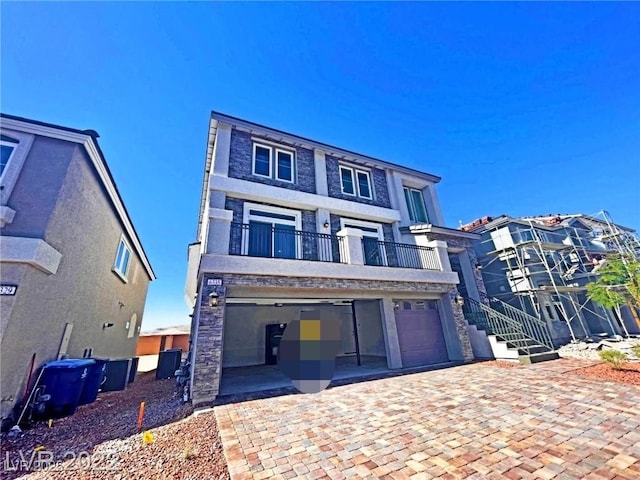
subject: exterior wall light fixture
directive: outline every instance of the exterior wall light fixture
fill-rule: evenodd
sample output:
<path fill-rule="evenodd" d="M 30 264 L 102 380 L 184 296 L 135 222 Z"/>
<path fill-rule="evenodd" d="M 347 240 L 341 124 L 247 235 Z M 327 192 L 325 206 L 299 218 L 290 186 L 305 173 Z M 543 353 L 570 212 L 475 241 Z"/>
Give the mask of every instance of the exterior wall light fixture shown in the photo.
<path fill-rule="evenodd" d="M 330 225 L 328 220 L 325 220 L 324 225 L 323 223 L 323 227 L 326 229 L 329 228 Z"/>
<path fill-rule="evenodd" d="M 455 301 L 458 306 L 462 307 L 464 304 L 464 297 L 463 297 L 458 293 L 455 298 Z"/>
<path fill-rule="evenodd" d="M 211 292 L 209 295 L 209 306 L 212 307 L 217 307 L 218 305 L 218 294 L 215 292 Z"/>

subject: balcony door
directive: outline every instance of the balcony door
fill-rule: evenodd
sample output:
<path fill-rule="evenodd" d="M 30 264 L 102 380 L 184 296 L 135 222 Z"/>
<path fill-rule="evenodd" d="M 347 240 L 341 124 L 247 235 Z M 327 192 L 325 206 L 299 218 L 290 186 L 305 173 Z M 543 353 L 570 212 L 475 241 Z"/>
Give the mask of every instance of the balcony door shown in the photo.
<path fill-rule="evenodd" d="M 296 231 L 301 229 L 300 212 L 262 205 L 250 204 L 245 204 L 244 223 L 249 225 L 249 233 L 242 248 L 249 256 L 273 258 L 287 258 L 292 259 L 301 258 L 301 243 Z"/>
<path fill-rule="evenodd" d="M 376 223 L 362 221 L 349 219 L 341 219 L 341 224 L 342 228 L 349 227 L 358 229 L 362 231 L 363 237 L 362 241 L 364 260 L 365 265 L 384 266 L 386 263 L 386 254 L 384 244 L 378 243 L 384 240 L 383 230 L 381 225 Z"/>

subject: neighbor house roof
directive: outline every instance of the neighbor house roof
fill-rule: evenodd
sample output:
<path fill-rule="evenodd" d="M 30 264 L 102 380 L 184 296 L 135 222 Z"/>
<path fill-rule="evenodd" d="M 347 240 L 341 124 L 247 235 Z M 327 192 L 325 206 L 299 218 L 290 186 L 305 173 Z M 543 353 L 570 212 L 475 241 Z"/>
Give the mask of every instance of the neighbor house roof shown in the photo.
<path fill-rule="evenodd" d="M 190 330 L 191 326 L 188 324 L 183 325 L 174 326 L 158 328 L 153 330 L 142 332 L 141 331 L 140 336 L 158 336 L 181 335 L 186 335 L 190 334 Z"/>
<path fill-rule="evenodd" d="M 125 229 L 145 269 L 151 280 L 157 279 L 155 275 L 122 199 L 97 140 L 99 136 L 95 130 L 81 130 L 52 124 L 7 114 L 0 113 L 1 125 L 6 128 L 42 136 L 68 141 L 82 145 L 85 149 L 113 205 L 115 210 Z"/>

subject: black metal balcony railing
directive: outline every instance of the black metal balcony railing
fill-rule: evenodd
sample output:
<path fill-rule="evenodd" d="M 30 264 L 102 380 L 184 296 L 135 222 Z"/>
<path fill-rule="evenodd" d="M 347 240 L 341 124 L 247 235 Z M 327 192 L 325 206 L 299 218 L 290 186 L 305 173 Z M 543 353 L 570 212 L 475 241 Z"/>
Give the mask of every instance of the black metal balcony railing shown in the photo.
<path fill-rule="evenodd" d="M 346 238 L 333 235 L 301 231 L 282 225 L 274 226 L 270 224 L 258 223 L 253 224 L 231 223 L 231 230 L 229 254 L 234 255 L 341 263 L 347 263 L 349 258 Z M 407 244 L 379 241 L 374 238 L 365 237 L 362 242 L 364 263 L 370 265 L 417 269 L 441 270 L 439 259 L 433 248 Z"/>
<path fill-rule="evenodd" d="M 268 224 L 251 224 L 231 223 L 230 255 L 240 255 L 258 257 L 291 259 L 341 263 L 345 263 L 340 259 L 345 257 L 340 255 L 342 239 L 333 235 L 295 230 L 286 226 L 275 226 Z"/>
<path fill-rule="evenodd" d="M 405 268 L 434 270 L 441 270 L 439 259 L 434 249 L 430 247 L 399 243 L 380 241 L 374 238 L 363 237 L 363 247 L 364 263 L 367 265 L 372 265 Z"/>

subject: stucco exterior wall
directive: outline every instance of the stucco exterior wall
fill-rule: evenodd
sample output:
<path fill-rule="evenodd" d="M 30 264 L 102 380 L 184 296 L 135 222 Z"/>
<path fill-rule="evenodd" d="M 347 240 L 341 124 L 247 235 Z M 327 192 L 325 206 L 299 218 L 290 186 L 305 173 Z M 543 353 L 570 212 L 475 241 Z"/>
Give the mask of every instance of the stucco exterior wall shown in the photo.
<path fill-rule="evenodd" d="M 30 267 L 24 267 L 9 319 L 3 333 L 1 345 L 2 413 L 4 417 L 24 388 L 29 362 L 33 353 L 37 353 L 36 366 L 56 358 L 66 324 L 74 325 L 67 348 L 67 355 L 80 358 L 86 349 L 91 349 L 94 357 L 112 358 L 131 357 L 134 353 L 150 279 L 134 249 L 132 249 L 127 283 L 112 271 L 118 245 L 124 230 L 82 146 L 37 138 L 23 168 L 19 183 L 14 190 L 16 217 L 11 226 L 11 234 L 42 238 L 62 255 L 57 273 L 50 275 Z M 11 277 L 19 274 L 19 269 L 2 269 L 2 281 L 11 281 Z M 47 193 L 35 201 L 27 202 L 21 196 L 43 191 Z M 48 219 L 31 220 L 32 211 L 38 217 L 43 209 L 51 212 Z M 137 326 L 127 325 L 135 314 Z M 111 328 L 103 328 L 103 323 L 114 323 Z"/>
<path fill-rule="evenodd" d="M 13 221 L 2 228 L 2 235 L 22 237 L 43 238 L 53 212 L 68 169 L 76 148 L 75 144 L 56 139 L 36 136 L 28 153 L 15 186 L 7 204 L 11 208 L 16 211 Z"/>
<path fill-rule="evenodd" d="M 156 355 L 161 351 L 162 339 L 163 335 L 150 335 L 138 337 L 135 353 L 135 356 L 152 355 Z M 188 333 L 183 335 L 166 335 L 164 349 L 180 349 L 184 352 L 189 351 L 189 337 Z"/>

